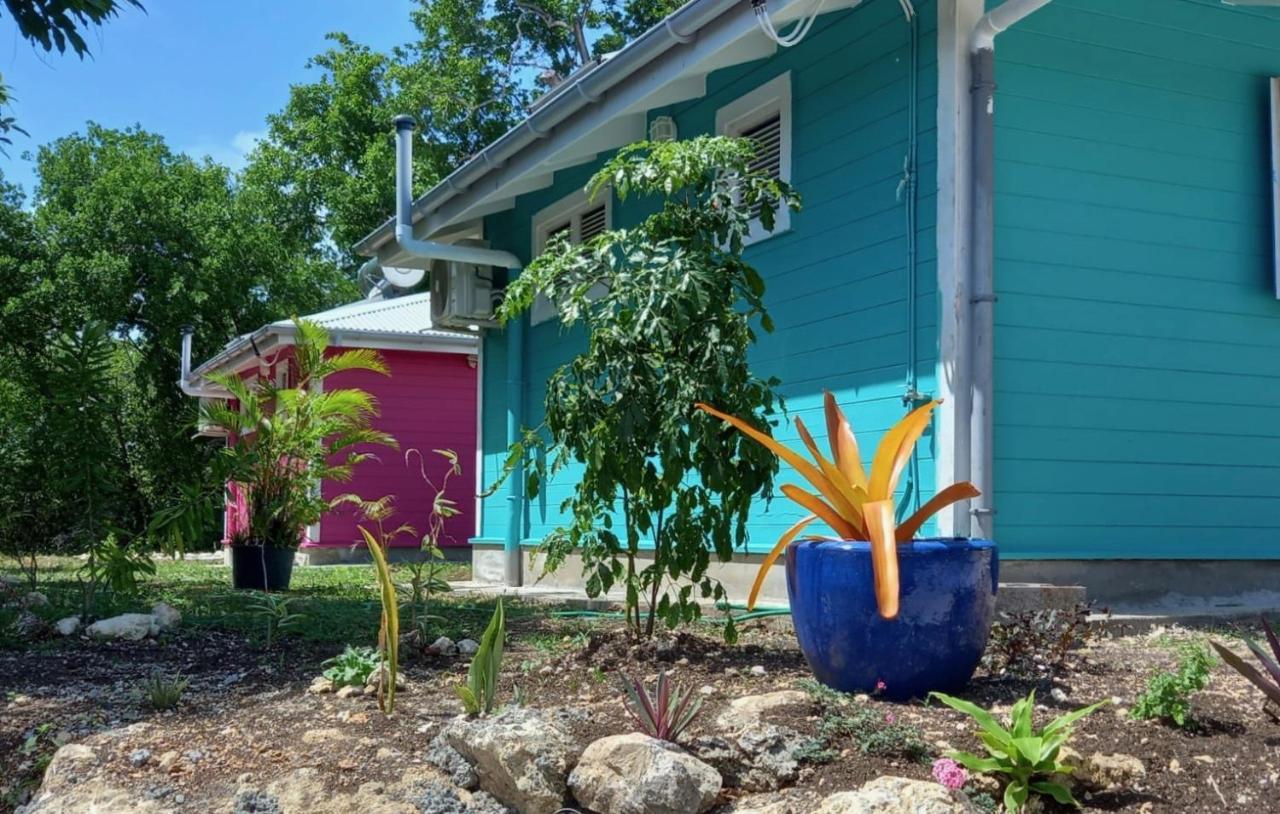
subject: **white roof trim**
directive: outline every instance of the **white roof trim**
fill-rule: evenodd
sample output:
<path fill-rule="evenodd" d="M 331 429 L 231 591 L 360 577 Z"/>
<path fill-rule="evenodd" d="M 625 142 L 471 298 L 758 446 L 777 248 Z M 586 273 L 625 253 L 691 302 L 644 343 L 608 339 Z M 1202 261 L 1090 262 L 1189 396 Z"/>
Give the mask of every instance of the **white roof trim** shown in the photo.
<path fill-rule="evenodd" d="M 431 324 L 429 293 L 383 300 L 356 302 L 304 317 L 329 331 L 331 347 L 387 349 L 475 355 L 479 346 L 478 336 L 471 332 L 436 328 Z M 280 320 L 231 341 L 217 354 L 192 371 L 188 380 L 193 383 L 213 372 L 241 369 L 253 363 L 259 352 L 265 355 L 280 347 L 294 344 L 296 331 L 292 320 Z"/>
<path fill-rule="evenodd" d="M 584 163 L 600 152 L 643 138 L 645 111 L 705 95 L 705 76 L 716 69 L 773 55 L 776 47 L 759 29 L 750 3 L 743 0 L 692 0 L 618 52 L 563 83 L 522 122 L 472 158 L 412 204 L 415 238 L 432 239 L 461 222 L 509 207 L 516 195 L 549 186 L 554 169 Z M 355 251 L 390 263 L 394 255 L 393 218 L 356 244 Z M 778 26 L 803 15 L 812 6 L 803 0 L 770 0 L 770 16 Z M 823 5 L 824 13 L 857 6 L 862 0 L 833 0 Z"/>

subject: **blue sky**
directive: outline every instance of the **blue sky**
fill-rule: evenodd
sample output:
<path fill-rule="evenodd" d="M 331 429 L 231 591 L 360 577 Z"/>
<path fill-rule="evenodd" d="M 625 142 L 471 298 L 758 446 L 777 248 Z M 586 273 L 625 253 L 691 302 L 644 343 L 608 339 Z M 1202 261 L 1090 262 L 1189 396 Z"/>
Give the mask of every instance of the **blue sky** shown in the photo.
<path fill-rule="evenodd" d="M 306 60 L 326 47 L 325 34 L 339 30 L 380 51 L 414 38 L 409 16 L 412 0 L 142 0 L 147 12 L 130 9 L 86 37 L 93 53 L 83 61 L 71 54 L 46 53 L 22 40 L 7 15 L 0 22 L 0 73 L 17 98 L 12 114 L 31 136 L 16 134 L 8 158 L 0 157 L 0 166 L 7 180 L 21 184 L 30 195 L 34 182 L 34 164 L 21 156 L 39 145 L 80 129 L 90 120 L 115 128 L 138 124 L 163 136 L 171 148 L 238 167 L 265 126 L 265 117 L 284 106 L 290 86 L 316 74 L 305 69 Z"/>

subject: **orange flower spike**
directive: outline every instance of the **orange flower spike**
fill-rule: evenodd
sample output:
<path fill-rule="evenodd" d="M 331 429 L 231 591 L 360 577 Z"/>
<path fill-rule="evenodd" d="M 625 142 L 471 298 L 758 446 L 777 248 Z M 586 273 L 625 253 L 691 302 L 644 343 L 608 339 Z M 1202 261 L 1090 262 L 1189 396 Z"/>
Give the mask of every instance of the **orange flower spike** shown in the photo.
<path fill-rule="evenodd" d="M 796 469 L 799 474 L 811 483 L 826 500 L 837 506 L 845 499 L 838 489 L 812 464 L 805 460 L 802 456 L 780 443 L 775 439 L 738 418 L 719 411 L 703 403 L 696 403 L 695 407 L 729 424 L 753 440 L 762 445 Z"/>
<path fill-rule="evenodd" d="M 877 606 L 881 617 L 889 621 L 897 616 L 899 608 L 899 569 L 894 532 L 894 508 L 892 499 L 867 502 L 863 507 L 869 537 Z"/>
<path fill-rule="evenodd" d="M 896 538 L 898 543 L 909 543 L 928 519 L 946 507 L 957 502 L 979 496 L 980 491 L 969 482 L 959 482 L 951 485 L 940 491 L 904 522 L 897 527 Z"/>
<path fill-rule="evenodd" d="M 833 394 L 829 391 L 824 391 L 824 406 L 829 442 L 837 466 L 851 484 L 865 492 L 868 486 L 867 476 L 860 459 L 860 453 L 855 436 L 847 419 L 839 407 Z"/>
<path fill-rule="evenodd" d="M 817 519 L 816 515 L 809 515 L 804 518 L 786 530 L 770 552 L 766 556 L 762 562 L 752 586 L 747 602 L 747 611 L 753 610 L 760 591 L 770 569 L 776 560 L 785 550 L 788 545 L 812 522 Z"/>
<path fill-rule="evenodd" d="M 785 484 L 780 487 L 783 494 L 806 510 L 814 514 L 829 526 L 844 539 L 859 539 L 863 537 L 860 527 L 855 525 L 838 514 L 839 513 L 818 497 L 792 484 Z"/>
<path fill-rule="evenodd" d="M 861 505 L 866 499 L 865 494 L 859 494 L 841 471 L 822 455 L 817 445 L 802 420 L 798 416 L 794 421 L 800 438 L 819 466 L 821 471 L 840 496 L 841 501 L 833 501 L 832 505 L 840 515 L 855 526 L 861 526 Z"/>

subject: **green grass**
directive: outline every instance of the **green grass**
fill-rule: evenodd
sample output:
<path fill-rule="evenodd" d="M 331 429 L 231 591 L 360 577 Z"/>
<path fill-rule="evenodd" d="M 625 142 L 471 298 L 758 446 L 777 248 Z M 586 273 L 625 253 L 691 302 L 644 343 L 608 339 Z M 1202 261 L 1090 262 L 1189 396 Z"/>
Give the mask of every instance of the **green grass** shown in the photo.
<path fill-rule="evenodd" d="M 257 593 L 231 589 L 229 568 L 206 561 L 157 560 L 156 576 L 144 580 L 136 596 L 100 595 L 92 616 L 100 618 L 126 612 L 147 612 L 155 602 L 165 601 L 183 613 L 182 629 L 205 629 L 240 633 L 260 639 L 265 637 L 267 622 L 255 608 L 262 596 Z M 380 611 L 379 595 L 372 565 L 295 566 L 289 591 L 279 596 L 290 598 L 289 611 L 306 617 L 287 635 L 318 643 L 340 644 L 370 642 L 376 635 Z M 50 620 L 80 613 L 81 591 L 75 574 L 83 562 L 77 558 L 53 557 L 41 560 L 39 588 L 50 599 L 50 606 L 39 613 Z M 474 599 L 442 594 L 433 599 L 432 611 L 445 618 L 436 624 L 439 633 L 456 638 L 463 635 L 477 637 L 493 608 L 477 605 Z M 445 579 L 466 579 L 468 570 L 466 565 L 448 565 Z M 20 576 L 10 563 L 0 564 L 0 574 Z M 7 619 L 0 619 L 0 628 L 7 627 Z"/>

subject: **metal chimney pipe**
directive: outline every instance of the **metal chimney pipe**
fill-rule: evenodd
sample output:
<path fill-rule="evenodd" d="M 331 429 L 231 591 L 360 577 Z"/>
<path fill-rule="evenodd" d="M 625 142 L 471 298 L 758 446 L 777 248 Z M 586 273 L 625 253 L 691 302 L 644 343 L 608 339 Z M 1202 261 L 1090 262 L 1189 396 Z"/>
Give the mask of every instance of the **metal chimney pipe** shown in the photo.
<path fill-rule="evenodd" d="M 194 328 L 191 324 L 184 324 L 181 328 L 181 353 L 180 376 L 181 380 L 185 382 L 190 374 L 192 347 Z"/>
<path fill-rule="evenodd" d="M 413 174 L 412 161 L 413 139 L 417 124 L 413 117 L 402 113 L 394 118 L 396 133 L 396 172 L 395 176 L 396 196 L 396 225 L 412 229 L 412 201 Z"/>

